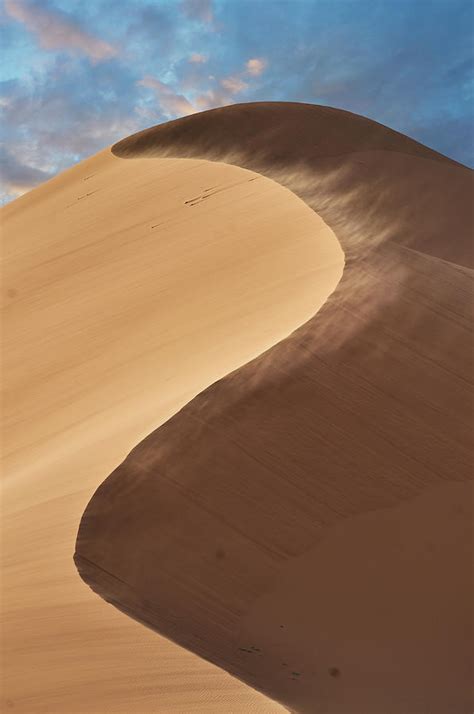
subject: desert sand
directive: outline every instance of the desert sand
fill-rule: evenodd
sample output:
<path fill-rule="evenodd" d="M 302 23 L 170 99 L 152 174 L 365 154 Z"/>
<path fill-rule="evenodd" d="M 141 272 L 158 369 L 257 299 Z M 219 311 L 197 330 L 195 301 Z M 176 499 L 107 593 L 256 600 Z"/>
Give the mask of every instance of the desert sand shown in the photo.
<path fill-rule="evenodd" d="M 5 208 L 4 408 L 4 600 L 7 704 L 22 712 L 271 712 L 282 706 L 298 712 L 417 714 L 471 711 L 472 584 L 470 382 L 472 372 L 469 316 L 472 296 L 471 171 L 374 122 L 343 112 L 309 105 L 256 104 L 209 111 L 142 132 L 84 162 Z M 79 520 L 95 488 L 113 471 L 89 502 L 80 526 L 75 559 L 83 579 L 117 610 L 99 598 L 80 580 L 72 561 Z"/>
<path fill-rule="evenodd" d="M 80 164 L 7 206 L 3 212 L 3 384 L 3 562 L 4 706 L 26 713 L 180 712 L 273 711 L 279 708 L 230 676 L 125 618 L 97 598 L 79 578 L 72 559 L 81 515 L 94 490 L 140 440 L 211 383 L 266 349 L 314 314 L 341 278 L 344 256 L 335 235 L 314 212 L 286 188 L 252 172 L 232 166 L 196 160 L 123 161 L 107 150 Z"/>
<path fill-rule="evenodd" d="M 127 160 L 168 156 L 228 161 L 276 180 L 301 197 L 334 230 L 347 260 L 342 280 L 314 318 L 259 357 L 209 387 L 138 445 L 98 490 L 85 512 L 78 535 L 76 563 L 86 583 L 119 609 L 216 664 L 296 712 L 346 714 L 460 714 L 472 711 L 472 404 L 472 171 L 370 120 L 341 111 L 302 105 L 257 104 L 219 109 L 151 129 L 116 144 L 112 151 Z"/>

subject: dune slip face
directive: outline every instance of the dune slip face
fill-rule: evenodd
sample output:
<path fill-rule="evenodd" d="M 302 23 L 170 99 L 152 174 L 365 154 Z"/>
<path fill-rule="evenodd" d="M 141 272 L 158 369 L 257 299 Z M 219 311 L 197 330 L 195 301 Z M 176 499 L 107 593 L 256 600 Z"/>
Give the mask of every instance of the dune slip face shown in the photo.
<path fill-rule="evenodd" d="M 4 246 L 3 287 L 3 490 L 2 507 L 3 559 L 2 590 L 4 661 L 3 711 L 93 714 L 202 711 L 219 714 L 232 711 L 273 712 L 281 707 L 210 664 L 121 615 L 86 588 L 78 576 L 72 558 L 80 518 L 94 491 L 135 445 L 210 384 L 257 356 L 310 318 L 336 286 L 343 269 L 344 255 L 331 229 L 302 200 L 272 180 L 242 168 L 199 159 L 122 160 L 106 149 L 4 208 L 2 212 Z"/>
<path fill-rule="evenodd" d="M 336 234 L 347 258 L 343 278 L 316 315 L 279 344 L 206 389 L 139 444 L 94 494 L 80 524 L 75 559 L 82 578 L 102 597 L 147 626 L 209 660 L 295 712 L 425 714 L 471 711 L 472 623 L 472 390 L 471 310 L 472 302 L 472 171 L 372 121 L 342 111 L 306 105 L 264 103 L 228 107 L 196 115 L 142 132 L 113 146 L 113 153 L 129 162 L 169 157 L 229 162 L 282 183 L 311 207 Z"/>

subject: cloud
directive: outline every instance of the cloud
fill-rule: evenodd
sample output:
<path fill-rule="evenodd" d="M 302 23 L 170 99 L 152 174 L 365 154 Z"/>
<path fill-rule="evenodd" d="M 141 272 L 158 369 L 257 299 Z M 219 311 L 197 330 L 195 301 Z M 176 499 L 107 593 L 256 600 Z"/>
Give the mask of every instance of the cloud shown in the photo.
<path fill-rule="evenodd" d="M 2 129 L 9 154 L 4 159 L 10 185 L 23 190 L 131 133 L 181 115 L 243 101 L 299 101 L 330 105 L 368 116 L 414 138 L 462 162 L 474 164 L 472 128 L 473 87 L 472 78 L 472 0 L 431 1 L 429 14 L 422 3 L 394 3 L 384 12 L 370 0 L 334 4 L 334 0 L 304 3 L 299 13 L 292 12 L 295 0 L 280 0 L 276 4 L 242 0 L 232 2 L 201 0 L 133 0 L 133 12 L 123 13 L 123 4 L 110 0 L 81 3 L 77 0 L 7 0 L 1 18 L 5 78 L 0 108 L 4 115 Z"/>
<path fill-rule="evenodd" d="M 54 174 L 24 163 L 16 156 L 14 152 L 3 146 L 0 149 L 0 159 L 2 186 L 2 202 L 6 201 L 21 195 L 35 186 L 51 178 Z"/>
<path fill-rule="evenodd" d="M 189 62 L 191 63 L 198 64 L 202 64 L 207 62 L 209 58 L 205 55 L 197 53 L 193 53 L 189 58 Z"/>
<path fill-rule="evenodd" d="M 200 94 L 196 99 L 196 104 L 201 110 L 228 105 L 234 103 L 235 96 L 251 88 L 249 82 L 244 79 L 249 76 L 254 77 L 260 75 L 264 70 L 267 64 L 266 60 L 262 58 L 249 59 L 245 64 L 245 69 L 237 73 L 218 80 L 218 88 L 208 90 Z M 215 77 L 211 75 L 207 78 L 215 81 Z"/>
<path fill-rule="evenodd" d="M 205 110 L 221 106 L 233 104 L 235 100 L 235 96 L 248 88 L 248 84 L 241 79 L 239 75 L 234 75 L 222 79 L 218 81 L 218 86 L 201 93 L 196 98 L 195 103 L 199 110 Z M 212 76 L 208 79 L 215 80 Z"/>
<path fill-rule="evenodd" d="M 237 93 L 223 87 L 221 82 L 221 87 L 210 89 L 198 95 L 195 100 L 196 107 L 201 111 L 218 107 L 225 106 L 235 103 L 234 95 Z"/>
<path fill-rule="evenodd" d="M 74 53 L 84 54 L 94 62 L 98 62 L 109 59 L 116 54 L 116 50 L 109 44 L 82 29 L 72 17 L 56 9 L 52 10 L 26 0 L 5 0 L 5 10 L 10 17 L 24 24 L 27 29 L 38 37 L 40 46 L 46 50 L 63 50 Z"/>
<path fill-rule="evenodd" d="M 231 95 L 236 94 L 242 91 L 248 87 L 248 84 L 242 80 L 239 76 L 232 76 L 222 79 L 220 83 L 223 88 L 229 91 Z"/>
<path fill-rule="evenodd" d="M 246 63 L 246 69 L 248 74 L 253 76 L 257 76 L 261 75 L 266 68 L 268 63 L 265 59 L 261 58 L 250 58 Z"/>
<path fill-rule="evenodd" d="M 153 90 L 164 113 L 170 116 L 182 116 L 196 113 L 197 110 L 185 96 L 177 93 L 168 85 L 148 75 L 138 81 L 138 85 L 148 88 Z"/>
<path fill-rule="evenodd" d="M 210 24 L 213 20 L 214 15 L 213 12 L 213 5 L 212 0 L 182 0 L 182 8 L 185 14 L 191 19 Z"/>
<path fill-rule="evenodd" d="M 83 158 L 144 127 L 144 123 L 137 111 L 140 107 L 140 93 L 133 78 L 117 71 L 113 61 L 94 65 L 85 59 L 65 62 L 63 56 L 57 58 L 46 74 L 32 75 L 28 84 L 14 79 L 0 83 L 0 106 L 2 114 L 2 131 L 7 153 L 0 157 L 5 188 L 11 198 L 40 183 Z M 148 125 L 164 119 L 155 113 Z"/>

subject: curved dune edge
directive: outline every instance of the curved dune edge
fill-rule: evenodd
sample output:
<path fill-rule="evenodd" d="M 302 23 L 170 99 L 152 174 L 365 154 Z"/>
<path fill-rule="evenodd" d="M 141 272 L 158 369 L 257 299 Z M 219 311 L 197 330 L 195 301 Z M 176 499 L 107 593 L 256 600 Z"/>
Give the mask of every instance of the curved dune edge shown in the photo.
<path fill-rule="evenodd" d="M 106 149 L 14 202 L 2 211 L 4 234 L 4 384 L 4 474 L 1 529 L 6 543 L 2 580 L 3 634 L 6 652 L 3 705 L 30 714 L 32 706 L 39 712 L 180 712 L 191 710 L 220 713 L 231 710 L 278 711 L 278 706 L 217 668 L 117 614 L 80 582 L 71 559 L 78 523 L 89 499 L 106 474 L 124 459 L 131 447 L 211 383 L 267 349 L 313 315 L 334 288 L 342 273 L 344 257 L 333 231 L 294 194 L 269 179 L 240 168 L 196 159 L 122 161 Z"/>
<path fill-rule="evenodd" d="M 345 252 L 353 258 L 389 240 L 463 266 L 474 268 L 474 250 L 465 221 L 472 185 L 472 170 L 381 124 L 343 110 L 301 103 L 259 102 L 213 109 L 150 128 L 119 141 L 111 149 L 120 158 L 171 156 L 208 159 L 237 165 L 271 178 L 297 194 L 337 232 L 336 227 L 342 228 Z M 420 177 L 408 175 L 419 159 L 427 160 L 424 179 L 420 186 Z M 372 197 L 370 203 L 359 203 L 359 194 Z M 458 206 L 465 208 L 459 216 L 454 209 Z M 387 215 L 397 218 L 392 224 L 387 221 Z M 434 195 L 439 203 L 435 208 L 431 203 Z M 434 176 L 428 176 L 432 165 Z M 456 240 L 446 239 L 453 234 Z"/>
<path fill-rule="evenodd" d="M 469 200 L 473 176 L 468 170 L 373 122 L 343 112 L 303 106 L 266 104 L 235 106 L 194 116 L 143 132 L 113 147 L 118 156 L 195 156 L 242 163 L 287 185 L 317 211 L 335 231 L 349 260 L 339 287 L 317 315 L 283 342 L 206 390 L 139 445 L 99 489 L 85 512 L 78 535 L 76 562 L 84 580 L 103 597 L 138 620 L 214 662 L 295 711 L 356 712 L 465 712 L 470 704 L 471 616 L 469 479 L 473 448 L 469 428 L 470 336 L 469 309 L 472 217 Z M 244 132 L 249 150 L 230 151 Z M 327 123 L 336 127 L 325 140 Z M 387 581 L 392 588 L 382 593 L 380 585 Z"/>

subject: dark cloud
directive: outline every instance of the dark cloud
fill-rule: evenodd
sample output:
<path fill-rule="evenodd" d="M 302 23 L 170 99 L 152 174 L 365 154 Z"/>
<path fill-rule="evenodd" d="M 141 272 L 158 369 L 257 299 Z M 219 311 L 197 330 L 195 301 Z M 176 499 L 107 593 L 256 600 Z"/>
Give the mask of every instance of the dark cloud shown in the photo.
<path fill-rule="evenodd" d="M 1 176 L 7 193 L 14 193 L 19 190 L 29 189 L 50 178 L 53 174 L 23 163 L 17 158 L 13 152 L 4 147 L 0 147 L 0 158 Z"/>

